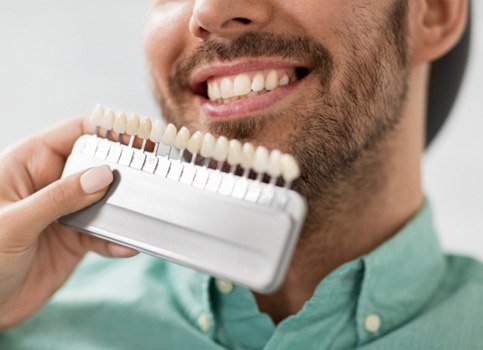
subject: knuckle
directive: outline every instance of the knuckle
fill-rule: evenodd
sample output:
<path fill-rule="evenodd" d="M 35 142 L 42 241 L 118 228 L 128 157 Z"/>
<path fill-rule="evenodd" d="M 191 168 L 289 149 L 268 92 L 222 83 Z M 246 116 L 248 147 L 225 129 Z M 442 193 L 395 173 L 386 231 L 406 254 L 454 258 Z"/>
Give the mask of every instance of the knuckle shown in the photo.
<path fill-rule="evenodd" d="M 51 202 L 56 206 L 63 206 L 67 204 L 69 199 L 72 197 L 72 191 L 66 187 L 64 181 L 60 180 L 59 182 L 55 184 L 48 187 L 48 194 Z"/>

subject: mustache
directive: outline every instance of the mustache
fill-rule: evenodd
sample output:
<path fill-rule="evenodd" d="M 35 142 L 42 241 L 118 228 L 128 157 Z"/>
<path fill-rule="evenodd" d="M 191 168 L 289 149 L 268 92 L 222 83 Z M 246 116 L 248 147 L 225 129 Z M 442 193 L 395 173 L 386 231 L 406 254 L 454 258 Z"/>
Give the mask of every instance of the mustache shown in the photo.
<path fill-rule="evenodd" d="M 309 37 L 283 35 L 266 32 L 247 32 L 230 41 L 222 41 L 218 39 L 211 39 L 200 43 L 189 57 L 177 64 L 173 74 L 170 78 L 171 82 L 181 88 L 189 86 L 189 79 L 193 71 L 198 68 L 214 62 L 230 61 L 241 58 L 255 58 L 265 56 L 276 56 L 304 64 L 307 68 L 315 70 L 319 75 L 319 80 L 325 84 L 331 79 L 334 63 L 334 59 L 328 48 Z"/>

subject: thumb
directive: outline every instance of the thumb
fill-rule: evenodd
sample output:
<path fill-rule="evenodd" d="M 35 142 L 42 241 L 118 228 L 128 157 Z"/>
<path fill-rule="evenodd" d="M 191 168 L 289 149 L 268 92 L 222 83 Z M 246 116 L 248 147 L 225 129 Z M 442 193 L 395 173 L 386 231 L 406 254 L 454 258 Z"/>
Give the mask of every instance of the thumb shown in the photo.
<path fill-rule="evenodd" d="M 38 234 L 44 230 L 50 224 L 61 217 L 72 213 L 84 208 L 94 203 L 102 198 L 107 190 L 107 186 L 111 184 L 113 180 L 113 173 L 108 165 L 104 165 L 80 172 L 61 179 L 54 182 L 18 203 L 16 210 L 10 214 L 16 218 L 16 236 L 22 235 L 27 239 L 36 239 Z"/>

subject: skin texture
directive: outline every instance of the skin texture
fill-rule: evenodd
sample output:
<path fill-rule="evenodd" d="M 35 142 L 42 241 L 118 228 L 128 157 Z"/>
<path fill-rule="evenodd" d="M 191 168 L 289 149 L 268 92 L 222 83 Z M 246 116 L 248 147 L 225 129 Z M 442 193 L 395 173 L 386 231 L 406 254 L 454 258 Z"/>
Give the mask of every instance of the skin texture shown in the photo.
<path fill-rule="evenodd" d="M 154 91 L 166 117 L 177 124 L 243 139 L 293 153 L 302 165 L 302 177 L 295 185 L 309 200 L 310 212 L 283 286 L 279 292 L 270 296 L 256 295 L 259 307 L 277 322 L 299 311 L 325 276 L 343 263 L 370 251 L 400 229 L 422 205 L 423 199 L 420 182 L 420 164 L 423 142 L 427 79 L 430 62 L 443 55 L 455 45 L 465 28 L 467 0 L 411 0 L 406 7 L 394 1 L 366 0 L 327 0 L 309 1 L 287 0 L 181 0 L 155 2 L 146 25 L 145 48 L 152 75 Z M 87 130 L 81 118 L 74 118 L 11 147 L 0 154 L 0 272 L 0 329 L 15 326 L 36 312 L 65 281 L 88 250 L 92 250 L 106 256 L 127 257 L 136 252 L 73 231 L 54 223 L 58 218 L 83 208 L 102 198 L 106 189 L 90 194 L 84 193 L 81 184 L 81 173 L 59 180 L 66 159 L 76 139 Z M 310 68 L 310 73 L 291 94 L 269 107 L 228 123 L 210 120 L 200 111 L 199 99 L 186 82 L 193 69 L 224 60 L 231 63 L 246 60 L 248 55 L 253 59 L 283 59 Z"/>

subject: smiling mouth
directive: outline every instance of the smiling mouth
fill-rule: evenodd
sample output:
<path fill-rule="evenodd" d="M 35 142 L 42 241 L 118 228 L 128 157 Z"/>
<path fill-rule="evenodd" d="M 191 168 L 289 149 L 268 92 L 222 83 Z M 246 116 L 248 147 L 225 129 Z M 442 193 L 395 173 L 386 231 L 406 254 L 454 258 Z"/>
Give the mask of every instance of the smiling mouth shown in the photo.
<path fill-rule="evenodd" d="M 223 76 L 212 76 L 194 89 L 195 93 L 210 101 L 220 104 L 227 104 L 235 101 L 242 100 L 265 94 L 284 86 L 292 84 L 306 77 L 310 72 L 308 68 L 303 68 L 289 67 L 291 68 L 271 69 L 267 69 L 244 72 L 235 75 Z"/>

